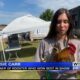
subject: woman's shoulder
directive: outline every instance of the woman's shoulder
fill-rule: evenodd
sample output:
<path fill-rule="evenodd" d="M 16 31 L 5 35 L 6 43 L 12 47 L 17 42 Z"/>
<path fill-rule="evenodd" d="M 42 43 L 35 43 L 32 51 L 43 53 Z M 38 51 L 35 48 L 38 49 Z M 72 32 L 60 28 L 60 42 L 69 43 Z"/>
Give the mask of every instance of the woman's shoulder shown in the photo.
<path fill-rule="evenodd" d="M 70 39 L 70 41 L 80 43 L 80 39 Z"/>
<path fill-rule="evenodd" d="M 48 40 L 44 38 L 40 41 L 40 44 L 46 45 L 44 44 L 48 43 Z"/>
<path fill-rule="evenodd" d="M 40 42 L 40 44 L 46 46 L 44 47 L 49 46 L 55 43 L 53 39 L 49 39 L 43 38 Z"/>
<path fill-rule="evenodd" d="M 44 38 L 40 41 L 43 43 L 55 43 L 53 39 L 50 39 Z"/>
<path fill-rule="evenodd" d="M 79 46 L 80 44 L 80 40 L 78 39 L 71 39 L 68 41 L 74 44 L 74 45 Z"/>

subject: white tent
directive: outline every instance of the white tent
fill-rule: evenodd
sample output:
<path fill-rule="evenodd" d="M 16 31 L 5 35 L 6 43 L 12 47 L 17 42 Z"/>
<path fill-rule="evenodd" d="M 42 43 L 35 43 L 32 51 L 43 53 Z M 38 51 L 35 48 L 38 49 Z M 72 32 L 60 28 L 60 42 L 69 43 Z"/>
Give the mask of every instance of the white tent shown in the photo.
<path fill-rule="evenodd" d="M 34 32 L 34 34 L 39 34 L 40 37 L 40 33 L 42 33 L 43 32 L 44 37 L 48 33 L 48 30 L 49 30 L 49 24 L 50 24 L 50 22 L 47 22 L 31 15 L 22 16 L 22 17 L 17 18 L 11 22 L 10 24 L 8 24 L 8 26 L 5 27 L 2 31 L 1 34 L 2 35 L 2 39 L 4 34 L 11 35 L 11 34 L 18 34 L 18 33 L 23 33 L 23 32 L 33 31 Z M 1 39 L 1 45 L 2 45 L 3 55 L 4 56 L 4 59 L 5 59 L 5 52 L 4 52 L 4 46 L 3 46 L 3 43 Z M 43 31 L 41 32 L 41 31 Z M 46 34 L 44 35 L 44 34 Z M 41 34 L 42 35 L 42 34 Z M 6 61 L 6 60 L 5 60 Z"/>
<path fill-rule="evenodd" d="M 8 23 L 8 27 L 7 25 L 2 31 L 2 34 L 13 34 L 20 33 L 24 32 L 31 31 L 35 30 L 37 28 L 46 27 L 44 26 L 48 23 L 47 22 L 43 20 L 38 18 L 31 15 L 27 15 L 25 16 L 24 16 L 17 18 L 14 20 L 9 24 Z"/>
<path fill-rule="evenodd" d="M 50 22 L 45 22 L 47 23 L 43 24 L 44 25 L 40 27 L 35 29 L 33 33 L 36 38 L 38 37 L 42 37 L 40 38 L 47 36 L 49 30 Z"/>

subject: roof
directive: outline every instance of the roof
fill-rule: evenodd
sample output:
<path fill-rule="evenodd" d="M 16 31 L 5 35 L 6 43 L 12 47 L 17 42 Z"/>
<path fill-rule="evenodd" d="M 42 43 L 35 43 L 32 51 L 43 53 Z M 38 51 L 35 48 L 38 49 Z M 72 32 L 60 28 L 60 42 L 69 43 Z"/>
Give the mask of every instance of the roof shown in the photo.
<path fill-rule="evenodd" d="M 35 17 L 31 15 L 26 15 L 15 19 L 2 30 L 2 34 L 13 34 L 25 32 L 34 30 L 38 27 L 40 27 L 46 24 L 46 21 L 43 20 L 37 17 Z"/>

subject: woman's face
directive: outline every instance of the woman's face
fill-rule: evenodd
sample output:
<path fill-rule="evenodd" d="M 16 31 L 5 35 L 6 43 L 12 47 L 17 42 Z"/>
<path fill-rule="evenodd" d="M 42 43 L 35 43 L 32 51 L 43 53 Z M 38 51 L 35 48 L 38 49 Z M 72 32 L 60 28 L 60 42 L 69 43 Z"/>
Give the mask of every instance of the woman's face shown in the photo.
<path fill-rule="evenodd" d="M 63 14 L 59 15 L 57 22 L 56 31 L 57 29 L 58 34 L 63 35 L 65 35 L 67 32 L 69 28 L 69 21 L 67 16 L 64 12 Z"/>

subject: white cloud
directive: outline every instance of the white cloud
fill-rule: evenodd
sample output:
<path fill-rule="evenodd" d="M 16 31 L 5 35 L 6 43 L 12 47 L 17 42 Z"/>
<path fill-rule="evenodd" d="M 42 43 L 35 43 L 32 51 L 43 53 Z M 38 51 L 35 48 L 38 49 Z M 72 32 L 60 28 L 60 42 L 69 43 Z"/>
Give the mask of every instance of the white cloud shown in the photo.
<path fill-rule="evenodd" d="M 51 9 L 56 10 L 63 7 L 66 8 L 70 9 L 76 7 L 80 5 L 80 0 L 25 0 L 25 4 L 32 4 L 36 5 L 41 8 L 44 9 L 50 8 Z"/>
<path fill-rule="evenodd" d="M 10 13 L 6 12 L 0 12 L 0 18 L 6 18 L 4 17 L 8 18 L 6 17 L 12 18 L 21 16 L 29 14 L 30 13 L 24 12 L 10 12 L 12 13 L 8 12 Z"/>
<path fill-rule="evenodd" d="M 0 24 L 5 23 L 5 24 L 9 24 L 10 22 L 16 18 L 29 14 L 30 13 L 24 12 L 11 12 L 13 13 L 7 12 L 0 12 Z"/>
<path fill-rule="evenodd" d="M 48 9 L 48 8 L 53 10 L 56 11 L 58 9 L 62 7 L 65 7 L 65 8 L 71 9 L 72 8 L 79 6 L 80 5 L 80 0 L 24 0 L 22 4 L 23 6 L 27 6 L 27 8 L 32 8 L 32 6 L 34 6 L 37 7 L 37 9 L 35 8 L 35 10 L 34 11 L 37 10 L 38 11 L 39 10 L 39 11 L 43 11 L 44 9 Z M 30 14 L 28 12 L 0 12 L 0 18 L 1 20 L 3 19 L 7 21 L 8 20 L 9 23 L 11 21 L 17 17 L 19 17 L 27 14 Z M 0 0 L 0 8 L 4 7 L 5 6 L 4 2 L 2 0 Z M 39 7 L 40 9 L 38 9 Z M 30 4 L 30 7 L 29 7 Z M 31 5 L 33 5 L 31 6 Z M 28 9 L 27 10 L 28 11 Z M 27 5 L 28 5 L 28 6 Z M 22 6 L 21 7 L 22 7 Z M 35 12 L 34 13 L 35 13 Z M 7 22 L 6 23 L 7 23 Z"/>
<path fill-rule="evenodd" d="M 56 10 L 62 7 L 70 9 L 75 7 L 79 5 L 80 5 L 80 0 L 40 0 L 41 2 L 42 3 L 38 5 L 41 6 L 41 7 L 47 9 L 45 8 L 50 8 L 54 10 Z"/>
<path fill-rule="evenodd" d="M 28 12 L 14 12 L 13 14 L 12 12 L 10 16 L 14 15 L 12 16 L 14 17 L 18 17 L 29 14 Z"/>

